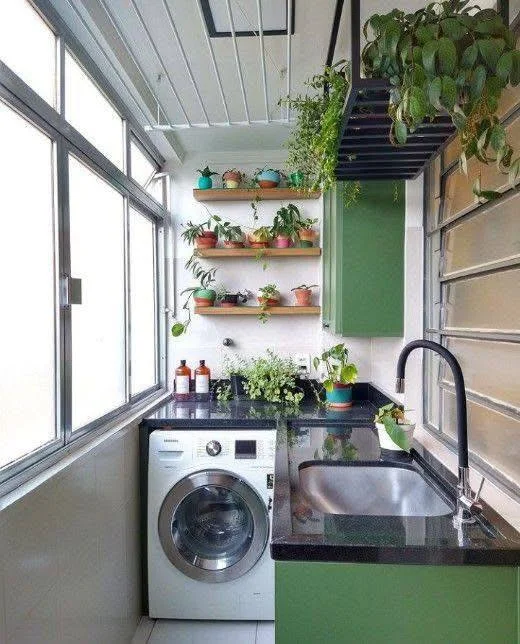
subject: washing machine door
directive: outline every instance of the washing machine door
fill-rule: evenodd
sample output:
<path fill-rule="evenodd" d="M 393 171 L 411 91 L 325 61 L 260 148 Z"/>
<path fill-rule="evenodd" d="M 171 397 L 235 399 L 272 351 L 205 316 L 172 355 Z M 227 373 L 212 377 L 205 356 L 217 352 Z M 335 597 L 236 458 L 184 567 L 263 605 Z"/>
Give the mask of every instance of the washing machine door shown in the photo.
<path fill-rule="evenodd" d="M 266 548 L 269 532 L 269 519 L 265 504 L 253 488 L 233 473 L 220 470 L 207 470 L 188 475 L 176 484 L 165 498 L 160 511 L 158 525 L 160 541 L 165 554 L 174 566 L 185 574 L 194 579 L 211 583 L 228 581 L 244 575 L 256 564 Z"/>

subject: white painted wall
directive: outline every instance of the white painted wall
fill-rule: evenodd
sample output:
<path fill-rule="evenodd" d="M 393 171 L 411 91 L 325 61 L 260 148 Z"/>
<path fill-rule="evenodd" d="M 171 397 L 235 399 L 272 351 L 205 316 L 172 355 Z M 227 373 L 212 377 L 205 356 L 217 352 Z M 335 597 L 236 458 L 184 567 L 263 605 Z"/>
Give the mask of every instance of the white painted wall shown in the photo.
<path fill-rule="evenodd" d="M 327 347 L 336 342 L 346 342 L 351 350 L 351 359 L 358 364 L 360 381 L 370 381 L 370 338 L 339 338 L 322 330 L 320 316 L 284 317 L 273 317 L 264 325 L 255 317 L 219 318 L 194 315 L 187 334 L 171 341 L 171 350 L 174 364 L 185 358 L 192 369 L 204 358 L 215 377 L 222 375 L 222 361 L 225 354 L 251 355 L 260 353 L 269 347 L 285 357 L 304 352 L 313 356 L 323 347 Z M 183 319 L 181 290 L 195 283 L 183 266 L 193 250 L 179 238 L 185 221 L 201 222 L 207 218 L 207 212 L 201 203 L 195 202 L 192 192 L 198 177 L 196 169 L 208 165 L 220 174 L 230 167 L 236 167 L 251 174 L 257 168 L 268 164 L 273 167 L 282 167 L 286 154 L 278 149 L 266 155 L 262 153 L 213 152 L 204 158 L 197 156 L 189 157 L 181 167 L 172 167 L 172 208 L 174 235 L 176 313 L 179 319 Z M 263 270 L 263 262 L 251 258 L 227 260 L 204 260 L 208 267 L 218 266 L 217 285 L 222 283 L 231 289 L 249 289 L 255 293 L 258 288 L 268 283 L 276 283 L 283 296 L 282 304 L 292 304 L 293 298 L 290 289 L 302 283 L 321 285 L 315 293 L 315 304 L 321 303 L 322 259 L 312 258 L 267 259 L 268 269 Z M 212 202 L 206 204 L 210 212 L 244 226 L 252 226 L 250 202 Z M 322 219 L 323 204 L 320 200 L 293 201 L 301 210 L 303 216 Z M 259 205 L 260 220 L 257 225 L 270 225 L 280 202 L 265 201 Z M 222 342 L 227 336 L 235 342 L 232 348 L 223 347 Z"/>

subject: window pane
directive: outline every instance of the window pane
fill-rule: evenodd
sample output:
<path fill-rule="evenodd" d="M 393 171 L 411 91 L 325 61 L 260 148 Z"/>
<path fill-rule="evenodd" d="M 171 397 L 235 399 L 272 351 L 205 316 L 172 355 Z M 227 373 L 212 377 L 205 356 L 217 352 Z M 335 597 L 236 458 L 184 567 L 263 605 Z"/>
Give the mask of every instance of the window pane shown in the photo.
<path fill-rule="evenodd" d="M 121 170 L 123 169 L 123 122 L 120 116 L 110 103 L 82 68 L 67 51 L 65 57 L 65 114 L 67 121 L 71 124 Z"/>
<path fill-rule="evenodd" d="M 157 171 L 156 167 L 147 156 L 133 140 L 131 140 L 131 177 L 144 188 L 147 189 L 151 180 Z"/>
<path fill-rule="evenodd" d="M 446 307 L 445 329 L 467 329 L 483 331 L 497 331 L 520 332 L 520 269 L 515 269 L 461 280 L 445 286 L 445 294 L 443 299 Z"/>
<path fill-rule="evenodd" d="M 520 481 L 520 421 L 485 407 L 472 401 L 468 401 L 468 431 L 469 449 L 518 485 Z M 455 397 L 451 392 L 443 391 L 443 430 L 456 440 L 456 406 Z"/>
<path fill-rule="evenodd" d="M 53 32 L 33 8 L 27 0 L 3 0 L 0 4 L 0 59 L 8 66 L 27 84 L 43 98 L 46 102 L 55 108 L 56 86 L 56 40 Z"/>
<path fill-rule="evenodd" d="M 118 192 L 73 157 L 69 157 L 70 226 L 71 244 L 71 272 L 73 277 L 82 279 L 82 305 L 72 305 L 72 424 L 74 431 L 125 403 L 125 298 L 124 199 Z"/>
<path fill-rule="evenodd" d="M 446 232 L 444 253 L 445 257 L 445 275 L 462 270 L 486 267 L 501 260 L 520 259 L 520 219 L 518 215 L 520 200 L 518 193 L 514 192 L 511 197 L 500 203 L 489 208 L 453 227 Z"/>
<path fill-rule="evenodd" d="M 446 347 L 455 354 L 461 365 L 467 390 L 491 398 L 496 402 L 517 407 L 520 411 L 520 343 L 498 342 L 458 338 L 449 338 Z M 444 380 L 453 384 L 452 373 L 444 360 L 442 370 Z"/>
<path fill-rule="evenodd" d="M 131 207 L 130 212 L 130 314 L 131 336 L 131 380 L 132 396 L 156 384 L 156 303 L 154 250 L 155 246 L 155 226 L 153 222 Z"/>
<path fill-rule="evenodd" d="M 2 212 L 0 242 L 0 299 L 4 306 L 0 327 L 0 351 L 2 371 L 0 383 L 0 467 L 32 451 L 55 438 L 56 434 L 55 407 L 55 290 L 52 141 L 46 136 L 0 101 L 0 175 L 2 179 Z M 30 176 L 24 171 L 30 158 Z M 26 188 L 30 178 L 30 191 Z"/>

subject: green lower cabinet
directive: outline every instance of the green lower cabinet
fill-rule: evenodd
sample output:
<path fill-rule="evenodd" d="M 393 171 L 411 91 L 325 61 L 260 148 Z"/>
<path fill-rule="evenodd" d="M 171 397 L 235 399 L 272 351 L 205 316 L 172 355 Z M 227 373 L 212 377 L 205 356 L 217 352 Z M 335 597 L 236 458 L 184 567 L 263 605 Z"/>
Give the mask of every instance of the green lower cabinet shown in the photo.
<path fill-rule="evenodd" d="M 515 644 L 519 643 L 519 589 L 520 569 L 508 567 L 356 564 L 299 562 L 276 562 L 276 644 Z"/>
<path fill-rule="evenodd" d="M 323 260 L 323 323 L 338 335 L 371 337 L 402 336 L 404 320 L 404 248 L 405 226 L 405 181 L 361 181 L 361 192 L 356 202 L 345 208 L 343 196 L 344 183 L 339 181 L 335 188 L 324 195 Z"/>

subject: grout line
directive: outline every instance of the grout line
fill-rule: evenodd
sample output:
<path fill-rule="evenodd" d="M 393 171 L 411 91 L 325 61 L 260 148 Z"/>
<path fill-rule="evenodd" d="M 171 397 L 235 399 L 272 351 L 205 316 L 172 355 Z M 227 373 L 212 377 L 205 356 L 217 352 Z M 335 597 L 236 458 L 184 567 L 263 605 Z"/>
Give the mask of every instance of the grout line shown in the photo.
<path fill-rule="evenodd" d="M 258 638 L 258 629 L 259 623 L 257 620 L 255 628 L 255 635 L 254 644 L 257 644 Z"/>

